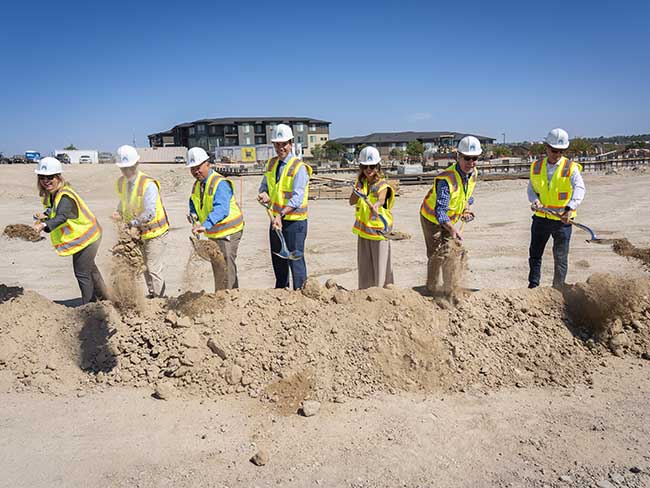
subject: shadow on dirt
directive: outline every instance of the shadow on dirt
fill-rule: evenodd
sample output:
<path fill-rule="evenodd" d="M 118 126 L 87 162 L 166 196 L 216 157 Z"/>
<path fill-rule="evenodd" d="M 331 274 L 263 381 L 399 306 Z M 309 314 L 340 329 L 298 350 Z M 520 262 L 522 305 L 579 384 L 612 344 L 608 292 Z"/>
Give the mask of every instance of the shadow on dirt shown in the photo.
<path fill-rule="evenodd" d="M 100 304 L 93 304 L 91 309 L 86 312 L 90 312 L 84 321 L 84 325 L 79 333 L 80 345 L 80 365 L 81 369 L 87 372 L 94 373 L 104 372 L 105 373 L 112 371 L 117 365 L 116 354 L 109 345 L 108 340 L 116 331 L 110 329 L 108 317 L 106 312 Z"/>

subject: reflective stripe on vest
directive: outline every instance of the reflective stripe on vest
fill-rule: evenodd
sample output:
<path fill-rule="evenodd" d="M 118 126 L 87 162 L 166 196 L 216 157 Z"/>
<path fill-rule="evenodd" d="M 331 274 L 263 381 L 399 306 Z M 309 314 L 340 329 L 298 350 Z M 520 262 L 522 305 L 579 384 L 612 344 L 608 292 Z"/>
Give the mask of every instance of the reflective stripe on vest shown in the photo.
<path fill-rule="evenodd" d="M 543 206 L 555 210 L 563 212 L 571 197 L 573 191 L 570 178 L 573 170 L 580 171 L 581 167 L 577 164 L 567 158 L 561 157 L 549 182 L 547 168 L 548 162 L 547 157 L 537 161 L 531 165 L 530 180 L 533 189 Z M 557 216 L 542 212 L 535 212 L 535 215 L 552 220 L 561 220 Z M 573 218 L 577 215 L 577 211 L 571 211 L 568 218 Z"/>
<path fill-rule="evenodd" d="M 230 185 L 232 192 L 232 196 L 229 203 L 229 212 L 224 218 L 209 229 L 206 229 L 205 235 L 209 238 L 214 239 L 219 239 L 243 230 L 245 224 L 242 212 L 236 202 L 233 182 L 225 178 L 214 170 L 208 176 L 205 183 L 203 194 L 201 198 L 201 182 L 197 180 L 194 185 L 191 198 L 198 216 L 200 222 L 205 222 L 212 211 L 214 207 L 214 196 L 221 181 L 225 181 Z"/>
<path fill-rule="evenodd" d="M 374 240 L 385 240 L 383 220 L 373 215 L 368 205 L 360 198 L 355 205 L 355 222 L 352 230 L 353 234 L 365 239 Z M 384 205 L 378 209 L 378 213 L 386 220 L 388 227 L 387 232 L 391 232 L 393 225 L 393 218 L 391 210 L 394 204 L 395 196 L 392 187 L 383 179 L 369 187 L 367 180 L 364 179 L 362 190 L 366 195 L 371 204 L 375 204 L 379 199 L 379 195 L 385 188 L 387 192 Z"/>
<path fill-rule="evenodd" d="M 436 217 L 435 210 L 437 195 L 436 187 L 437 181 L 442 180 L 446 181 L 449 187 L 450 197 L 449 205 L 446 214 L 452 223 L 456 223 L 460 218 L 467 207 L 469 200 L 473 193 L 476 182 L 476 170 L 469 176 L 466 189 L 462 183 L 462 179 L 456 168 L 456 164 L 453 164 L 435 177 L 433 185 L 426 195 L 421 205 L 420 214 L 425 218 L 435 224 L 440 225 Z"/>
<path fill-rule="evenodd" d="M 117 182 L 117 192 L 120 197 L 122 216 L 128 222 L 134 219 L 144 211 L 144 197 L 147 184 L 152 181 L 157 187 L 158 193 L 154 217 L 149 221 L 144 223 L 138 227 L 141 233 L 141 239 L 146 240 L 151 239 L 164 234 L 169 228 L 169 221 L 162 200 L 159 182 L 141 172 L 138 172 L 130 193 L 128 195 L 128 183 L 125 177 L 121 176 Z"/>
<path fill-rule="evenodd" d="M 292 155 L 290 159 L 283 167 L 278 181 L 276 183 L 276 172 L 280 161 L 278 157 L 271 158 L 267 161 L 265 169 L 265 175 L 269 196 L 271 200 L 269 207 L 274 215 L 278 215 L 288 204 L 293 195 L 294 178 L 301 167 L 304 166 L 308 174 L 308 179 L 312 174 L 312 168 L 299 159 Z M 301 206 L 286 214 L 283 219 L 293 221 L 306 219 L 308 211 L 309 182 L 307 182 Z"/>
<path fill-rule="evenodd" d="M 57 194 L 53 202 L 46 196 L 43 200 L 43 204 L 46 209 L 50 209 L 50 218 L 54 218 L 56 214 L 56 209 L 64 195 L 72 199 L 76 204 L 78 211 L 78 216 L 74 219 L 69 219 L 61 225 L 50 232 L 50 238 L 53 246 L 58 254 L 62 256 L 66 256 L 74 254 L 89 246 L 100 238 L 101 234 L 101 229 L 95 217 L 78 194 L 68 186 L 66 184 Z"/>

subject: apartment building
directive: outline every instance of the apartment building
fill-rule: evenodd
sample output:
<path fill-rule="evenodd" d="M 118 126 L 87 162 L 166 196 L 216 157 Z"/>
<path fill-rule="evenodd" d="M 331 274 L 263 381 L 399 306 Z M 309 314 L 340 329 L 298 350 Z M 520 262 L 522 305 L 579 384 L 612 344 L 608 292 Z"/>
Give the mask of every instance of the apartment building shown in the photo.
<path fill-rule="evenodd" d="M 240 146 L 254 146 L 271 144 L 271 133 L 276 125 L 283 123 L 291 126 L 294 134 L 295 143 L 302 145 L 304 156 L 311 157 L 311 149 L 316 145 L 321 145 L 329 140 L 329 127 L 331 122 L 317 119 L 294 117 L 254 117 L 252 118 L 225 118 L 203 119 L 192 122 L 180 124 L 167 131 L 152 134 L 148 136 L 150 147 L 174 146 L 201 147 L 211 153 L 217 147 Z"/>

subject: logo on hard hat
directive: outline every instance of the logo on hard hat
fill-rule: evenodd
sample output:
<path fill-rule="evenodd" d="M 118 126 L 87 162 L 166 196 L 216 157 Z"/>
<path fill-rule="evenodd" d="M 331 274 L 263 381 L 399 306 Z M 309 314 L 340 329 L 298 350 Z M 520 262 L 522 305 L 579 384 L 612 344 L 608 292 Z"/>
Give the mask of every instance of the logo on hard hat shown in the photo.
<path fill-rule="evenodd" d="M 476 150 L 476 146 L 472 144 L 469 149 L 471 150 L 469 151 L 474 151 Z"/>
<path fill-rule="evenodd" d="M 122 162 L 127 162 L 129 161 L 128 156 L 123 156 L 122 158 Z"/>
<path fill-rule="evenodd" d="M 560 138 L 558 141 L 558 144 L 565 144 L 565 141 L 564 140 Z"/>

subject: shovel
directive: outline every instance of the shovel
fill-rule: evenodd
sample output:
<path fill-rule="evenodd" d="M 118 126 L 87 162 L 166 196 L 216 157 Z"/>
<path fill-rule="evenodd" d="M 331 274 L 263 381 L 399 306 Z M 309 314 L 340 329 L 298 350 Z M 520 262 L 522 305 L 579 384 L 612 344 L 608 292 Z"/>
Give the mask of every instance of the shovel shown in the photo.
<path fill-rule="evenodd" d="M 353 187 L 353 193 L 364 201 L 369 208 L 372 208 L 372 205 L 368 199 L 367 195 L 360 191 L 355 187 Z M 383 230 L 379 231 L 380 235 L 384 236 L 389 233 L 388 223 L 386 219 L 382 215 L 378 213 L 377 215 L 381 221 L 383 226 Z"/>
<path fill-rule="evenodd" d="M 284 237 L 281 231 L 277 228 L 273 228 L 280 241 L 281 247 L 280 251 L 276 252 L 272 251 L 275 255 L 283 259 L 292 260 L 298 260 L 303 257 L 303 253 L 297 250 L 289 251 Z M 269 217 L 272 223 L 274 217 L 269 207 L 269 206 L 258 200 L 258 201 L 266 210 Z"/>
<path fill-rule="evenodd" d="M 606 240 L 597 237 L 595 232 L 592 229 L 585 225 L 574 221 L 575 220 L 569 220 L 569 223 L 577 227 L 586 232 L 590 235 L 590 239 L 587 239 L 586 242 L 591 243 L 605 243 Z M 540 207 L 536 208 L 531 206 L 531 209 L 535 211 L 539 211 L 553 215 L 557 217 L 560 217 L 562 213 L 556 210 L 545 207 Z"/>

